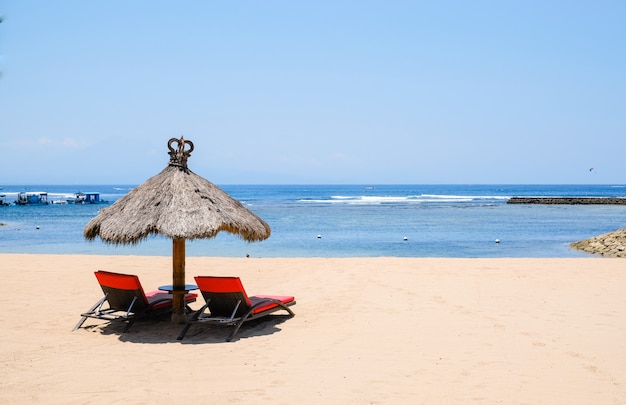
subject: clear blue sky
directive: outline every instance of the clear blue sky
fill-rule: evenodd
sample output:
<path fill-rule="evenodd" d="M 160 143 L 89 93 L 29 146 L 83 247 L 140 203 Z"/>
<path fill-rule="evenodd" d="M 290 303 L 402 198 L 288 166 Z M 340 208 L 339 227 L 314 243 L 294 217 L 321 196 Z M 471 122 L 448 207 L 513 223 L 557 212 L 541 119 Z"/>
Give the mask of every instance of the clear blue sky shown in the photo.
<path fill-rule="evenodd" d="M 0 0 L 0 145 L 0 185 L 41 184 L 138 184 L 167 167 L 167 139 L 183 136 L 196 144 L 188 165 L 196 173 L 218 184 L 343 183 L 553 183 L 626 184 L 626 1 L 503 1 L 154 1 L 54 1 Z"/>

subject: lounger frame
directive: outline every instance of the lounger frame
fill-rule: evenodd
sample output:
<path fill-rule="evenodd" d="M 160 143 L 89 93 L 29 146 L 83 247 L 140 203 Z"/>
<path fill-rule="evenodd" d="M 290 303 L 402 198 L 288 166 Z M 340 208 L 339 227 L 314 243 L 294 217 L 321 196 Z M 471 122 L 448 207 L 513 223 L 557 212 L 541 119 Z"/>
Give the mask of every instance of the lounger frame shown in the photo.
<path fill-rule="evenodd" d="M 196 282 L 206 303 L 188 319 L 177 340 L 181 341 L 191 326 L 197 323 L 220 326 L 235 326 L 225 341 L 230 342 L 244 323 L 266 316 L 278 311 L 285 310 L 290 318 L 296 315 L 289 307 L 295 305 L 297 301 L 292 297 L 282 297 L 272 298 L 272 296 L 256 296 L 248 297 L 238 277 L 196 277 Z M 222 284 L 211 290 L 206 289 L 207 283 L 202 281 L 208 279 Z"/>
<path fill-rule="evenodd" d="M 110 272 L 100 270 L 94 272 L 105 295 L 87 311 L 81 314 L 81 318 L 72 330 L 77 331 L 88 318 L 92 318 L 112 322 L 126 322 L 123 332 L 127 332 L 137 319 L 143 317 L 156 317 L 166 315 L 172 312 L 172 297 L 161 292 L 155 291 L 145 294 L 137 276 Z M 197 294 L 186 294 L 185 299 L 186 305 L 196 300 Z M 159 295 L 166 296 L 163 298 L 152 298 Z M 191 308 L 187 307 L 188 312 L 192 312 Z"/>

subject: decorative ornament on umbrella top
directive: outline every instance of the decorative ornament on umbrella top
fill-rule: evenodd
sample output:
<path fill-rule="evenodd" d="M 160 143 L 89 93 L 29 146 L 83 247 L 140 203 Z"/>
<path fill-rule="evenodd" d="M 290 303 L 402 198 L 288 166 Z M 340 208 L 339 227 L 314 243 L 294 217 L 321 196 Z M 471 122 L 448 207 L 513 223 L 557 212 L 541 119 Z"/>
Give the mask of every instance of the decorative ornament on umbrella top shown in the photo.
<path fill-rule="evenodd" d="M 187 173 L 189 172 L 187 165 L 187 160 L 191 154 L 194 149 L 193 142 L 189 141 L 190 140 L 185 141 L 182 135 L 180 139 L 175 138 L 171 138 L 168 142 L 168 144 L 170 159 L 169 165 L 178 167 Z M 177 144 L 176 149 L 172 147 L 173 142 Z M 185 150 L 185 145 L 189 145 L 189 149 Z"/>

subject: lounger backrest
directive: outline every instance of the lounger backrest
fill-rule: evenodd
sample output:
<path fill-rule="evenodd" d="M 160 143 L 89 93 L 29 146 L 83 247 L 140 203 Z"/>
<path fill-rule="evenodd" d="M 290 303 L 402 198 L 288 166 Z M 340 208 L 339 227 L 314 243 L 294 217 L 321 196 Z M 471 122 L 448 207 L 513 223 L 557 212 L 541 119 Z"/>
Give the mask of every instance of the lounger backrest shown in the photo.
<path fill-rule="evenodd" d="M 251 305 L 249 298 L 239 278 L 235 277 L 199 276 L 194 278 L 197 285 L 208 305 L 211 315 L 216 316 L 230 317 L 239 300 L 241 302 L 235 315 L 237 317 L 241 316 L 250 309 Z"/>
<path fill-rule="evenodd" d="M 149 305 L 143 289 L 137 276 L 110 272 L 100 270 L 94 273 L 104 293 L 107 294 L 107 300 L 111 308 L 113 309 L 126 311 L 129 307 L 135 297 L 137 298 L 132 308 L 132 313 L 143 309 Z"/>

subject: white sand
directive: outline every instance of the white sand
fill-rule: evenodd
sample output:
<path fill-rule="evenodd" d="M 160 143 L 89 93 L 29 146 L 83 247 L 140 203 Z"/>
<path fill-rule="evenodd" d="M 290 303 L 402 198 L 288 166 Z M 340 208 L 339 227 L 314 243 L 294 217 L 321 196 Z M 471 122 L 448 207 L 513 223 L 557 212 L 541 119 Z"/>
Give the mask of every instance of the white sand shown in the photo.
<path fill-rule="evenodd" d="M 87 320 L 83 329 L 70 332 L 80 315 L 102 296 L 93 272 L 98 269 L 138 274 L 146 291 L 171 282 L 171 258 L 165 257 L 45 255 L 0 255 L 2 261 L 0 403 L 90 404 L 178 404 L 182 403 L 217 404 L 612 404 L 626 404 L 626 261 L 619 259 L 419 259 L 374 258 L 329 259 L 275 259 L 187 258 L 187 282 L 193 282 L 193 275 L 240 275 L 249 294 L 280 294 L 296 296 L 295 318 L 244 326 L 234 342 L 223 342 L 229 331 L 194 325 L 182 343 L 175 340 L 182 326 L 165 321 L 137 322 L 128 333 L 121 333 L 122 326 Z M 202 298 L 191 306 L 200 308 Z"/>

